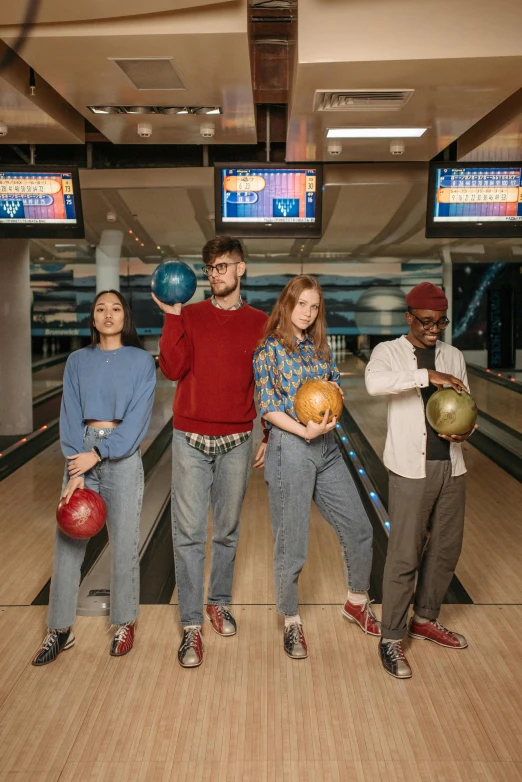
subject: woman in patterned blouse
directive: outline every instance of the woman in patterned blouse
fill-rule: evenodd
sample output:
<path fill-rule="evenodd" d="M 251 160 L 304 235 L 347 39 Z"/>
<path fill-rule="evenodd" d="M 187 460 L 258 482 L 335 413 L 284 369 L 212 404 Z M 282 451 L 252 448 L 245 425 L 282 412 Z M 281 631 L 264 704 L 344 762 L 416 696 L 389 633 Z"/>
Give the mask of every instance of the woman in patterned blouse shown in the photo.
<path fill-rule="evenodd" d="M 367 595 L 372 561 L 372 529 L 355 486 L 334 438 L 335 418 L 328 424 L 328 410 L 320 424 L 310 421 L 304 426 L 297 418 L 294 407 L 295 396 L 301 384 L 310 379 L 322 378 L 338 386 L 340 376 L 326 339 L 325 307 L 321 287 L 315 278 L 302 275 L 293 278 L 283 290 L 266 325 L 264 336 L 254 355 L 254 369 L 260 412 L 271 428 L 265 459 L 265 478 L 268 485 L 272 527 L 274 535 L 274 574 L 277 611 L 285 616 L 284 651 L 292 658 L 307 658 L 307 647 L 298 608 L 298 579 L 307 557 L 310 510 L 312 498 L 324 517 L 333 527 L 340 541 L 347 574 L 348 597 L 343 609 L 344 616 L 372 635 L 380 635 L 380 626 L 371 609 Z"/>

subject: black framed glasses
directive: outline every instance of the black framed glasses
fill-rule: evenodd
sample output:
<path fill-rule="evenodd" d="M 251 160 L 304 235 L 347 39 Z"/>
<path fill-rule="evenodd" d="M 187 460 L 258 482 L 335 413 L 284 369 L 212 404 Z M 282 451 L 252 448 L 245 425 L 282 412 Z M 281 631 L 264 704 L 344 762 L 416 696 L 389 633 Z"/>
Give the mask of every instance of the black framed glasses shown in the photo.
<path fill-rule="evenodd" d="M 421 325 L 426 332 L 432 329 L 436 326 L 441 330 L 443 330 L 449 325 L 450 321 L 449 319 L 444 317 L 440 319 L 436 322 L 429 320 L 422 320 L 415 315 L 414 313 L 410 313 Z"/>
<path fill-rule="evenodd" d="M 221 275 L 225 274 L 229 266 L 234 265 L 241 263 L 242 262 L 233 262 L 229 263 L 223 262 L 213 265 L 206 265 L 202 267 L 202 271 L 206 277 L 210 277 L 213 271 L 217 271 L 217 273 Z"/>

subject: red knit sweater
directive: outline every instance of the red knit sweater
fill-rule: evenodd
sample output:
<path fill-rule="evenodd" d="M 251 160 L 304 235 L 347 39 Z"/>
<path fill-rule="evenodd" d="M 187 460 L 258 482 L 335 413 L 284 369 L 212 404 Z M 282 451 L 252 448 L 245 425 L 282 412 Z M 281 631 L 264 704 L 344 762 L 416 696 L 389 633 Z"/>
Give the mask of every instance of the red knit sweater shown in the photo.
<path fill-rule="evenodd" d="M 227 311 L 215 306 L 208 300 L 183 307 L 181 316 L 167 314 L 159 344 L 160 348 L 159 364 L 163 373 L 168 379 L 178 381 L 173 408 L 175 429 L 205 435 L 222 435 L 250 431 L 256 416 L 254 401 L 254 381 L 252 361 L 254 350 L 261 337 L 267 317 L 264 313 L 245 304 L 240 309 Z"/>

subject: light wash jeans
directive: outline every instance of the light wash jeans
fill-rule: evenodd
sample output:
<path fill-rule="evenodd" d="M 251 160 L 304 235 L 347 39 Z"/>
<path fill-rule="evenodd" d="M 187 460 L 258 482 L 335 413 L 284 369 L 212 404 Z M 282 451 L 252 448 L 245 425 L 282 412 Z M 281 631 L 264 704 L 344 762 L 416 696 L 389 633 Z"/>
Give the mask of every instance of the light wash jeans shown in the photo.
<path fill-rule="evenodd" d="M 205 454 L 187 443 L 184 431 L 174 430 L 172 454 L 172 523 L 176 578 L 181 622 L 182 626 L 203 624 L 205 550 L 207 535 L 209 500 L 212 512 L 212 547 L 211 572 L 207 602 L 211 604 L 230 604 L 232 597 L 232 586 L 239 533 L 240 512 L 246 490 L 251 461 L 253 437 L 224 454 L 213 457 Z"/>
<path fill-rule="evenodd" d="M 117 460 L 104 459 L 85 474 L 85 487 L 101 495 L 107 505 L 107 521 L 112 559 L 110 590 L 110 624 L 122 624 L 135 620 L 139 613 L 139 527 L 144 485 L 143 466 L 139 449 L 129 457 Z M 56 532 L 53 569 L 48 616 L 48 628 L 59 629 L 70 627 L 75 622 L 81 569 L 88 541 L 69 538 L 58 527 Z M 89 451 L 98 443 L 112 434 L 113 429 L 99 429 L 86 426 L 84 438 L 84 450 Z M 67 485 L 69 479 L 66 465 L 63 488 Z"/>
<path fill-rule="evenodd" d="M 340 541 L 345 567 L 348 588 L 355 592 L 366 592 L 369 588 L 372 563 L 372 551 L 373 531 L 352 478 L 336 443 L 333 431 L 315 438 L 308 444 L 304 439 L 272 426 L 265 456 L 265 479 L 268 484 L 272 527 L 275 541 L 274 550 L 274 575 L 277 612 L 286 616 L 298 615 L 298 579 L 307 558 L 310 511 L 312 498 L 323 516 L 333 527 Z"/>

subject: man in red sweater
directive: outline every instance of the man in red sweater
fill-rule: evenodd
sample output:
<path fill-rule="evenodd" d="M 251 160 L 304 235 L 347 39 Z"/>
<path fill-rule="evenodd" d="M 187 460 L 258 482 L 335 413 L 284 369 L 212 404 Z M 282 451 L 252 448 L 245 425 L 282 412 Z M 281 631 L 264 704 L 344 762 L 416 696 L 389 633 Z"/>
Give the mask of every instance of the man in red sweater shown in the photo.
<path fill-rule="evenodd" d="M 216 632 L 223 636 L 235 635 L 238 627 L 229 607 L 231 596 L 241 508 L 246 490 L 252 452 L 252 427 L 256 415 L 254 399 L 253 353 L 262 335 L 267 316 L 243 302 L 240 293 L 240 280 L 246 270 L 241 243 L 232 237 L 219 237 L 208 242 L 203 249 L 204 272 L 208 277 L 212 291 L 211 299 L 186 306 L 161 304 L 153 295 L 154 300 L 166 314 L 160 343 L 160 366 L 167 379 L 178 381 L 173 407 L 174 415 L 172 483 L 172 521 L 176 576 L 181 623 L 184 631 L 177 658 L 183 667 L 196 667 L 203 662 L 202 626 L 203 622 L 205 549 L 209 499 L 213 518 L 211 573 L 207 601 L 206 614 Z M 263 442 L 256 455 L 256 466 L 262 465 L 265 446 Z"/>

